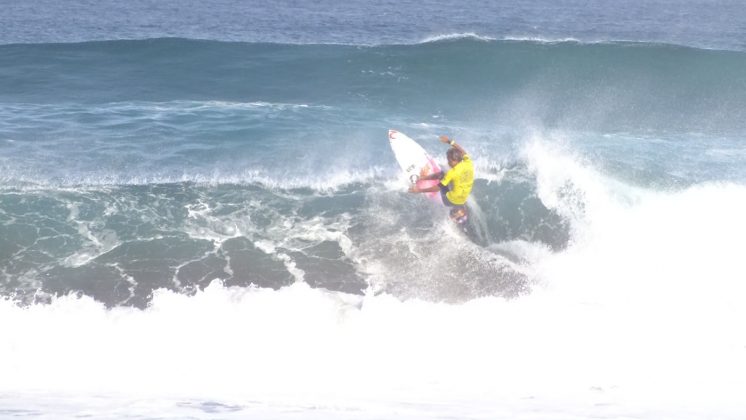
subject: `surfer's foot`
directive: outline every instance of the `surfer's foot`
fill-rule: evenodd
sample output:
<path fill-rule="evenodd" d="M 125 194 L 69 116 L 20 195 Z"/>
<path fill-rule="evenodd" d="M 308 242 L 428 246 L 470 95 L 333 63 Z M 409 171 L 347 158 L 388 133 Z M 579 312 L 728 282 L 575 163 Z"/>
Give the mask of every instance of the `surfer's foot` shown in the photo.
<path fill-rule="evenodd" d="M 468 216 L 465 207 L 454 207 L 450 212 L 450 218 L 456 223 L 461 224 L 465 222 L 468 218 Z"/>

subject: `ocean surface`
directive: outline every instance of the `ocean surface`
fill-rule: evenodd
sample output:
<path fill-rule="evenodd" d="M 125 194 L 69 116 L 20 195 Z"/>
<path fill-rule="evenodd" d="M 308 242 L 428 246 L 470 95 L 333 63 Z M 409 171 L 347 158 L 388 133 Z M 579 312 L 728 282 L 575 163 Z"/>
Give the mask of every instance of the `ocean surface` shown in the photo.
<path fill-rule="evenodd" d="M 577 1 L 493 2 L 237 1 L 10 1 L 2 4 L 0 33 L 0 418 L 223 419 L 703 419 L 743 419 L 746 415 L 746 267 L 743 262 L 746 215 L 746 9 L 741 1 Z M 455 138 L 472 156 L 477 174 L 471 200 L 470 235 L 465 235 L 448 220 L 446 209 L 411 193 L 388 145 L 388 129 L 406 132 L 445 166 L 444 134 Z"/>

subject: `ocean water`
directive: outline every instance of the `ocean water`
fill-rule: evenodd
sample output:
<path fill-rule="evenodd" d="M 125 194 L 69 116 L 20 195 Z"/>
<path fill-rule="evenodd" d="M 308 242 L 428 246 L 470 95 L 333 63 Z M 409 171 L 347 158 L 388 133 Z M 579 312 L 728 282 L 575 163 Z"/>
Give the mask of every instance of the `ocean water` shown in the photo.
<path fill-rule="evenodd" d="M 0 418 L 308 418 L 331 419 L 432 418 L 477 419 L 742 419 L 746 414 L 746 273 L 741 256 L 746 230 L 746 15 L 741 1 L 560 2 L 370 2 L 137 1 L 8 2 L 0 15 L 0 329 Z M 406 132 L 445 165 L 441 133 L 456 138 L 475 160 L 476 180 L 470 202 L 472 235 L 464 235 L 448 221 L 446 209 L 410 193 L 388 145 L 388 129 Z"/>

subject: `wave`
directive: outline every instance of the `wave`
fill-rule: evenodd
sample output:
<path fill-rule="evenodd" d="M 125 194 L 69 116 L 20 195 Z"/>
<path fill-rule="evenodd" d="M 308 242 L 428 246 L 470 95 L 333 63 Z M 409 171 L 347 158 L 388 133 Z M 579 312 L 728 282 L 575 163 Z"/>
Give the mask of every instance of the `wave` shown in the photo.
<path fill-rule="evenodd" d="M 589 39 L 571 36 L 558 36 L 510 34 L 499 36 L 488 35 L 475 32 L 448 32 L 450 33 L 433 34 L 411 42 L 399 42 L 370 44 L 325 42 L 316 43 L 310 42 L 286 42 L 225 40 L 202 38 L 161 37 L 151 38 L 122 38 L 59 42 L 33 42 L 0 44 L 0 48 L 12 50 L 38 48 L 53 50 L 65 50 L 69 48 L 94 47 L 105 48 L 117 45 L 125 50 L 133 45 L 141 44 L 156 47 L 160 44 L 172 49 L 176 46 L 189 44 L 207 46 L 213 45 L 258 46 L 282 48 L 350 48 L 366 50 L 374 49 L 384 49 L 394 47 L 415 47 L 428 44 L 447 44 L 461 41 L 478 43 L 495 44 L 518 43 L 546 45 L 559 44 L 582 45 L 630 45 L 667 48 L 672 48 L 740 54 L 745 52 L 738 50 L 719 49 L 715 47 L 704 47 L 672 42 L 635 40 L 622 38 L 599 38 Z M 115 51 L 119 48 L 111 48 Z"/>
<path fill-rule="evenodd" d="M 162 286 L 185 294 L 205 286 L 205 282 L 219 277 L 230 285 L 256 284 L 277 289 L 296 280 L 331 290 L 359 293 L 370 287 L 402 297 L 417 297 L 438 301 L 463 301 L 479 296 L 515 296 L 528 291 L 523 258 L 508 249 L 485 247 L 497 241 L 525 241 L 543 248 L 561 248 L 567 241 L 567 224 L 539 202 L 525 175 L 506 176 L 498 183 L 480 177 L 475 185 L 474 222 L 484 226 L 477 243 L 453 230 L 441 208 L 406 192 L 407 180 L 398 178 L 399 171 L 372 167 L 367 173 L 336 170 L 313 178 L 245 173 L 242 179 L 221 178 L 215 183 L 178 182 L 157 184 L 150 178 L 131 184 L 99 184 L 87 180 L 82 186 L 28 185 L 21 188 L 0 188 L 1 229 L 11 252 L 1 273 L 3 293 L 27 301 L 70 292 L 83 292 L 111 305 L 146 306 L 151 292 Z M 446 268 L 454 263 L 469 267 L 470 276 L 464 277 Z M 438 277 L 440 286 L 432 285 L 430 279 Z"/>
<path fill-rule="evenodd" d="M 0 83 L 0 100 L 9 103 L 215 101 L 219 103 L 261 103 L 321 105 L 373 114 L 404 115 L 430 121 L 433 114 L 433 98 L 444 98 L 437 105 L 438 113 L 452 119 L 492 118 L 497 123 L 515 122 L 587 129 L 628 130 L 743 131 L 746 105 L 746 54 L 645 43 L 598 43 L 486 40 L 467 34 L 455 34 L 418 44 L 365 47 L 330 45 L 290 45 L 167 39 L 3 46 L 0 61 L 7 75 Z"/>
<path fill-rule="evenodd" d="M 13 256 L 3 263 L 0 323 L 7 336 L 0 350 L 0 412 L 43 403 L 49 409 L 92 403 L 89 414 L 106 416 L 122 396 L 141 398 L 132 412 L 149 416 L 157 409 L 190 417 L 215 416 L 215 407 L 228 407 L 238 418 L 255 416 L 257 399 L 265 410 L 284 412 L 312 400 L 313 412 L 340 418 L 376 407 L 401 413 L 390 401 L 417 401 L 417 410 L 480 417 L 497 403 L 551 419 L 562 409 L 623 418 L 631 408 L 651 411 L 650 394 L 659 407 L 662 389 L 674 395 L 665 417 L 688 417 L 692 406 L 706 413 L 742 405 L 743 358 L 744 278 L 740 241 L 746 234 L 746 184 L 706 182 L 673 191 L 646 189 L 619 180 L 577 155 L 537 137 L 521 150 L 524 167 L 493 183 L 478 182 L 474 188 L 494 240 L 484 248 L 451 231 L 443 213 L 403 191 L 397 194 L 375 183 L 324 194 L 229 185 L 201 188 L 187 184 L 134 186 L 77 190 L 0 192 L 0 237 Z M 691 381 L 681 381 L 682 366 Z M 678 409 L 683 394 L 689 405 Z"/>
<path fill-rule="evenodd" d="M 418 44 L 436 43 L 441 42 L 467 39 L 469 40 L 484 41 L 495 41 L 496 39 L 492 37 L 481 35 L 471 32 L 465 33 L 455 33 L 436 35 L 430 36 L 417 43 Z M 406 45 L 405 43 L 400 45 Z"/>
<path fill-rule="evenodd" d="M 370 287 L 399 297 L 456 302 L 487 296 L 516 297 L 528 292 L 546 270 L 573 278 L 572 270 L 603 269 L 604 265 L 575 263 L 565 268 L 563 261 L 586 257 L 587 246 L 609 250 L 597 259 L 612 264 L 622 254 L 633 255 L 640 237 L 664 250 L 657 253 L 672 268 L 680 251 L 677 228 L 692 236 L 691 252 L 702 253 L 699 241 L 728 243 L 729 235 L 742 224 L 731 213 L 739 213 L 744 193 L 742 184 L 723 182 L 696 183 L 688 187 L 670 190 L 645 188 L 618 177 L 539 138 L 523 147 L 520 163 L 509 170 L 476 179 L 473 197 L 473 220 L 483 230 L 476 239 L 455 233 L 441 209 L 406 192 L 406 180 L 385 176 L 397 170 L 347 174 L 343 170 L 318 178 L 320 184 L 311 189 L 312 179 L 263 178 L 254 174 L 253 182 L 199 183 L 188 182 L 52 187 L 2 188 L 0 196 L 3 211 L 0 224 L 9 254 L 2 275 L 5 295 L 18 293 L 22 301 L 79 290 L 111 305 L 147 306 L 150 292 L 160 287 L 189 294 L 217 278 L 233 285 L 257 284 L 277 289 L 297 280 L 332 290 L 358 293 Z M 704 229 L 712 218 L 732 227 L 705 236 Z M 718 261 L 717 253 L 727 256 L 730 252 L 715 246 L 707 260 Z M 631 271 L 652 266 L 653 262 L 641 262 L 630 267 Z M 468 267 L 469 276 L 450 269 L 453 265 Z M 733 268 L 728 257 L 719 264 L 727 268 L 722 274 Z M 718 208 L 732 209 L 727 217 Z M 339 181 L 328 189 L 325 183 Z"/>
<path fill-rule="evenodd" d="M 175 41 L 205 43 L 248 45 L 265 45 L 281 47 L 349 47 L 367 49 L 394 47 L 404 47 L 430 44 L 447 43 L 457 41 L 468 41 L 492 43 L 519 42 L 534 44 L 620 45 L 641 45 L 691 49 L 695 50 L 745 53 L 740 49 L 731 49 L 714 46 L 688 44 L 664 41 L 639 40 L 624 38 L 584 38 L 572 36 L 523 35 L 519 34 L 489 35 L 476 32 L 451 32 L 438 34 L 428 35 L 410 42 L 387 42 L 365 43 L 358 42 L 350 43 L 335 41 L 322 42 L 285 40 L 277 42 L 263 40 L 259 41 L 250 41 L 238 39 L 191 38 L 175 37 L 134 37 L 108 38 L 51 42 L 15 42 L 0 44 L 1 47 L 69 46 L 91 44 L 128 43 Z"/>
<path fill-rule="evenodd" d="M 461 33 L 451 33 L 428 36 L 421 41 L 414 44 L 443 43 L 462 40 L 467 40 L 487 42 L 521 42 L 539 44 L 566 44 L 589 45 L 605 44 L 610 45 L 632 44 L 647 45 L 655 45 L 673 47 L 679 47 L 699 49 L 710 49 L 689 46 L 680 44 L 657 42 L 636 41 L 621 39 L 583 39 L 575 37 L 554 37 L 534 35 L 507 35 L 499 37 L 494 37 L 471 32 L 465 32 Z M 380 46 L 409 45 L 414 45 L 412 44 L 384 44 Z"/>
<path fill-rule="evenodd" d="M 230 285 L 258 285 L 275 289 L 299 281 L 321 288 L 358 294 L 371 286 L 401 296 L 417 296 L 435 300 L 457 301 L 480 295 L 515 295 L 525 291 L 525 279 L 515 259 L 477 246 L 451 229 L 443 210 L 406 193 L 405 181 L 393 187 L 381 183 L 353 184 L 330 191 L 268 188 L 259 184 L 202 185 L 186 183 L 54 188 L 3 189 L 0 193 L 2 232 L 9 253 L 4 257 L 4 270 L 0 272 L 3 295 L 15 296 L 24 303 L 70 292 L 84 293 L 110 305 L 146 306 L 153 290 L 163 287 L 187 294 L 218 278 Z M 422 273 L 449 278 L 463 285 L 454 292 L 447 287 L 432 287 L 423 282 Z M 521 237 L 552 240 L 545 227 L 536 232 L 520 218 L 514 221 Z M 469 266 L 473 277 L 459 279 L 458 273 L 440 274 L 442 264 L 455 264 L 454 258 Z M 440 255 L 436 260 L 416 258 L 421 252 Z M 394 255 L 389 254 L 392 242 L 404 247 Z M 506 212 L 496 229 L 503 229 L 508 220 Z M 489 230 L 493 213 L 482 219 Z M 530 208 L 530 203 L 520 203 L 517 212 Z M 431 225 L 427 232 L 416 233 L 424 224 Z M 539 218 L 551 224 L 551 214 Z M 471 251 L 454 253 L 454 247 Z M 496 281 L 488 280 L 494 274 L 502 278 Z"/>
<path fill-rule="evenodd" d="M 686 409 L 669 408 L 671 417 L 686 417 L 692 404 L 705 412 L 740 406 L 744 342 L 742 331 L 744 284 L 739 242 L 745 234 L 746 186 L 729 184 L 705 184 L 670 193 L 641 190 L 618 184 L 585 164 L 536 143 L 524 151 L 543 202 L 574 220 L 573 240 L 563 250 L 536 252 L 526 271 L 534 280 L 532 293 L 509 299 L 494 295 L 474 296 L 456 304 L 396 293 L 397 289 L 350 294 L 309 287 L 305 280 L 290 281 L 276 290 L 213 280 L 192 293 L 178 293 L 167 287 L 155 288 L 150 301 L 140 309 L 124 306 L 109 308 L 87 296 L 69 294 L 25 306 L 0 298 L 0 318 L 8 338 L 0 350 L 0 392 L 13 393 L 11 401 L 34 400 L 34 390 L 83 396 L 127 393 L 163 401 L 209 401 L 235 405 L 235 413 L 252 412 L 245 399 L 267 401 L 282 394 L 285 404 L 298 404 L 297 394 L 345 412 L 340 419 L 368 404 L 403 399 L 463 414 L 503 400 L 537 414 L 536 404 L 551 418 L 560 409 L 624 416 L 632 406 L 649 409 L 650 395 L 663 389 L 689 399 Z M 288 234 L 307 241 L 311 234 L 339 241 L 339 250 L 368 264 L 364 274 L 408 277 L 407 266 L 415 263 L 419 277 L 405 279 L 419 287 L 438 288 L 441 281 L 451 290 L 468 285 L 437 277 L 454 269 L 445 264 L 423 272 L 451 252 L 466 254 L 474 251 L 461 241 L 448 248 L 453 236 L 437 244 L 447 251 L 421 262 L 423 243 L 403 234 L 392 239 L 385 223 L 374 226 L 375 234 L 347 248 L 339 234 L 318 224 L 304 226 L 290 217 L 272 227 L 287 226 L 274 240 Z M 203 223 L 226 212 L 207 201 L 192 203 L 190 217 Z M 222 232 L 229 252 L 250 249 L 238 246 L 232 232 Z M 276 242 L 260 248 L 289 255 L 289 250 Z M 396 265 L 392 260 L 399 251 L 413 254 Z M 386 205 L 372 209 L 379 217 L 387 215 Z M 496 281 L 494 270 L 485 270 L 486 281 Z M 50 343 L 55 343 L 55 358 L 46 357 Z M 464 277 L 477 275 L 470 265 L 455 265 L 469 270 Z M 380 247 L 383 252 L 376 261 L 371 252 Z M 681 381 L 682 365 L 691 381 Z M 356 254 L 354 248 L 367 246 L 367 251 Z M 391 377 L 397 377 L 396 389 L 391 389 Z M 85 221 L 85 210 L 75 216 Z M 623 399 L 624 407 L 610 403 Z M 480 396 L 472 401 L 461 396 Z M 442 363 L 456 358 L 457 364 Z"/>

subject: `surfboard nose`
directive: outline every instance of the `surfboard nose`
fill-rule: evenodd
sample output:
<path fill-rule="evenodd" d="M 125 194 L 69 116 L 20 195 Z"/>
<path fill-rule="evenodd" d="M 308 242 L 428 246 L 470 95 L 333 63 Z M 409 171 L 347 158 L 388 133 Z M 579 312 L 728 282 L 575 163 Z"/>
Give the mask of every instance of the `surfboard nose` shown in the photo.
<path fill-rule="evenodd" d="M 391 129 L 388 131 L 388 135 L 389 139 L 393 139 L 396 134 L 398 134 L 399 133 L 395 130 Z"/>

